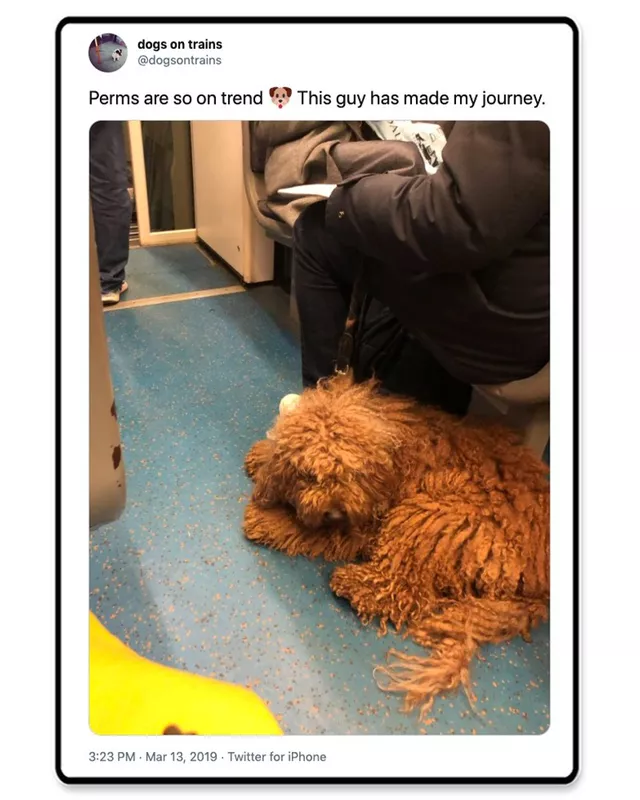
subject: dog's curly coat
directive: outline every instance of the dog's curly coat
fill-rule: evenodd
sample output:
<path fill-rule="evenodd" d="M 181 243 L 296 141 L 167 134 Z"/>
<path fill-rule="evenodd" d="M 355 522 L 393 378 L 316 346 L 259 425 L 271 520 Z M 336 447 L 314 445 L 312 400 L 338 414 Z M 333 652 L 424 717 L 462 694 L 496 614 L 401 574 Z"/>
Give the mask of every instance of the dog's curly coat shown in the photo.
<path fill-rule="evenodd" d="M 547 618 L 549 595 L 549 484 L 545 465 L 521 444 L 517 433 L 483 421 L 459 420 L 440 411 L 381 393 L 374 380 L 356 385 L 349 376 L 337 376 L 304 393 L 297 408 L 277 419 L 268 439 L 256 443 L 246 457 L 246 469 L 256 486 L 245 516 L 245 535 L 252 541 L 296 555 L 349 563 L 336 567 L 331 578 L 331 590 L 349 601 L 365 625 L 377 618 L 384 634 L 388 622 L 431 652 L 428 658 L 411 657 L 391 649 L 387 667 L 378 667 L 381 688 L 405 694 L 404 710 L 420 707 L 423 720 L 439 694 L 462 685 L 473 704 L 469 672 L 470 662 L 482 644 L 501 642 L 518 635 L 529 641 L 531 628 Z"/>

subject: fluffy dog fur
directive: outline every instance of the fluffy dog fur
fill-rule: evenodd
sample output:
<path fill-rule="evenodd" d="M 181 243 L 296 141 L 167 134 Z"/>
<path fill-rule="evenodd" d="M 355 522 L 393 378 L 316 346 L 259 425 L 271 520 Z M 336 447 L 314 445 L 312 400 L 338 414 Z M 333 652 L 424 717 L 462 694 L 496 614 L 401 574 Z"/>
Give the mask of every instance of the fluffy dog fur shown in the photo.
<path fill-rule="evenodd" d="M 365 625 L 377 619 L 383 634 L 389 623 L 431 652 L 427 658 L 415 658 L 390 649 L 387 666 L 375 670 L 380 688 L 404 694 L 404 710 L 420 709 L 424 720 L 438 695 L 462 686 L 473 704 L 469 667 L 480 646 L 521 636 L 528 641 L 531 628 L 547 617 L 549 594 L 549 486 L 545 465 L 520 443 L 519 434 L 483 421 L 460 420 L 407 399 L 384 395 L 374 381 L 355 385 L 350 377 L 335 377 L 304 393 L 296 409 L 278 418 L 268 439 L 256 443 L 246 457 L 246 469 L 256 486 L 245 516 L 245 535 L 254 542 L 295 555 L 348 563 L 335 567 L 330 586 L 337 595 L 347 599 Z"/>

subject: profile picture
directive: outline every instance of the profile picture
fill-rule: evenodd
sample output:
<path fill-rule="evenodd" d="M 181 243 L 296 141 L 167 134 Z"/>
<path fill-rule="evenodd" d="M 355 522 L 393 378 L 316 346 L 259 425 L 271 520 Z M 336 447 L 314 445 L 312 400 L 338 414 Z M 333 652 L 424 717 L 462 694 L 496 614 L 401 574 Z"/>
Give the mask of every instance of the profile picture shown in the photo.
<path fill-rule="evenodd" d="M 124 41 L 118 36 L 114 34 L 102 34 L 94 38 L 91 43 L 89 49 L 89 57 L 91 62 L 95 68 L 103 72 L 112 72 L 121 68 L 127 60 L 127 47 Z"/>

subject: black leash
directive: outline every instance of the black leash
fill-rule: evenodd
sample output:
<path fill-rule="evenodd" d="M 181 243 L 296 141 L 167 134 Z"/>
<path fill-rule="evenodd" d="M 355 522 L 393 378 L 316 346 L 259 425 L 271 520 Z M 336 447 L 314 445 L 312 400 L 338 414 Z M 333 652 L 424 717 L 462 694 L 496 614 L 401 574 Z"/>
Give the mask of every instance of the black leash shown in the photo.
<path fill-rule="evenodd" d="M 365 321 L 372 299 L 365 289 L 364 270 L 361 266 L 357 274 L 350 300 L 350 305 L 344 331 L 339 341 L 335 370 L 335 374 L 346 375 L 353 372 L 355 382 L 359 382 L 362 376 L 358 372 L 372 373 L 381 377 L 401 351 L 407 338 L 407 333 L 400 325 L 382 351 L 375 354 L 370 364 L 366 367 L 358 364 L 359 349 L 362 342 L 362 332 Z"/>
<path fill-rule="evenodd" d="M 344 331 L 339 341 L 337 358 L 335 368 L 336 374 L 346 375 L 353 370 L 356 362 L 358 339 L 361 324 L 366 315 L 370 300 L 364 286 L 363 271 L 362 266 L 358 272 L 351 295 L 349 310 Z"/>

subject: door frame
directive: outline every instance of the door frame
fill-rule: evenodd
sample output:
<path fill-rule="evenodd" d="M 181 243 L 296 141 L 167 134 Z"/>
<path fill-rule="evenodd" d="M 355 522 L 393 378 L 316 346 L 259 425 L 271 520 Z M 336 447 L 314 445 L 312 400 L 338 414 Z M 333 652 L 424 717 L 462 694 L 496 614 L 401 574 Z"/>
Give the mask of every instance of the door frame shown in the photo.
<path fill-rule="evenodd" d="M 132 167 L 134 198 L 138 228 L 138 235 L 140 246 L 156 246 L 191 243 L 197 243 L 196 228 L 181 229 L 166 231 L 152 231 L 150 227 L 150 220 L 147 181 L 141 121 L 136 120 L 127 122 Z"/>

